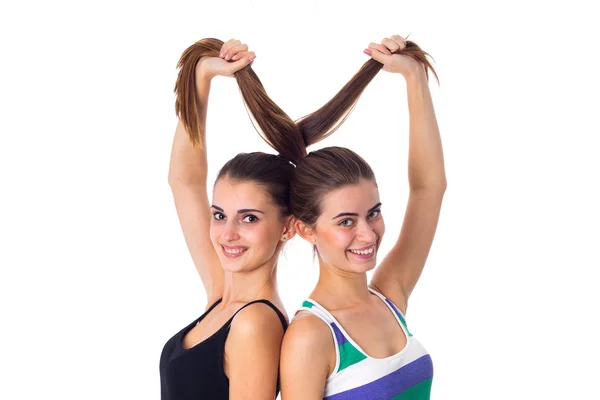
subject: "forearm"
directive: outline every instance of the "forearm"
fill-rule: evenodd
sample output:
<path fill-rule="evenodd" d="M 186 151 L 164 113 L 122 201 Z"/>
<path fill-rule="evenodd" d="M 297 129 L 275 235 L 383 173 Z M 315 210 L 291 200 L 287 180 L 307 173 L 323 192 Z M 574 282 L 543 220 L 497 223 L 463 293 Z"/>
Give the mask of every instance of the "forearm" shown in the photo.
<path fill-rule="evenodd" d="M 424 69 L 420 66 L 414 73 L 406 78 L 408 97 L 409 117 L 410 121 L 409 134 L 409 149 L 408 166 L 409 182 L 411 190 L 422 190 L 440 192 L 445 191 L 446 182 L 443 153 L 441 140 L 430 91 Z"/>
<path fill-rule="evenodd" d="M 168 178 L 170 183 L 202 184 L 206 185 L 208 164 L 207 166 L 206 133 L 206 122 L 208 103 L 210 88 L 210 79 L 203 79 L 197 75 L 196 78 L 196 94 L 198 98 L 198 109 L 200 132 L 200 145 L 195 147 L 193 146 L 188 133 L 180 120 L 178 123 L 173 142 Z"/>

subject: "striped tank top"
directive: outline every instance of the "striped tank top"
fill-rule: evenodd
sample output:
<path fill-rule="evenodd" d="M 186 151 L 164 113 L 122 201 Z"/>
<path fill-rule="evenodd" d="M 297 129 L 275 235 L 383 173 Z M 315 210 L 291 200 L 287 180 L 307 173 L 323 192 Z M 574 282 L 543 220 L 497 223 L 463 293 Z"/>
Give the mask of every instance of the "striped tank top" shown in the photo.
<path fill-rule="evenodd" d="M 406 347 L 398 353 L 386 358 L 374 358 L 367 355 L 352 339 L 346 332 L 333 315 L 315 301 L 310 299 L 304 301 L 300 310 L 309 312 L 321 319 L 328 325 L 332 333 L 336 349 L 336 365 L 333 372 L 327 379 L 323 399 L 330 400 L 429 400 L 433 374 L 433 366 L 430 356 L 424 347 L 412 335 L 409 331 L 404 317 L 399 309 L 387 298 L 375 290 L 368 289 L 383 301 L 391 311 L 400 325 L 407 339 Z"/>

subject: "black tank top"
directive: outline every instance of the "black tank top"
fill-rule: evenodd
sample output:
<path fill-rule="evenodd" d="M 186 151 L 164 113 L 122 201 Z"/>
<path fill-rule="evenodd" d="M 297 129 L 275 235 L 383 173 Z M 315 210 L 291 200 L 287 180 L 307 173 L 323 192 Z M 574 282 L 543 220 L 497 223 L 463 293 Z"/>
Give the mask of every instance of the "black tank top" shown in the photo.
<path fill-rule="evenodd" d="M 198 344 L 188 349 L 183 348 L 181 343 L 184 336 L 211 311 L 221 302 L 220 298 L 201 316 L 169 339 L 163 348 L 160 360 L 161 400 L 214 400 L 229 399 L 229 380 L 225 374 L 223 361 L 225 344 L 233 319 L 244 308 L 255 303 L 263 303 L 271 307 L 278 315 L 285 331 L 287 327 L 287 323 L 282 313 L 269 300 L 258 300 L 250 302 L 242 307 L 214 334 Z M 279 380 L 278 378 L 276 396 L 279 391 Z"/>

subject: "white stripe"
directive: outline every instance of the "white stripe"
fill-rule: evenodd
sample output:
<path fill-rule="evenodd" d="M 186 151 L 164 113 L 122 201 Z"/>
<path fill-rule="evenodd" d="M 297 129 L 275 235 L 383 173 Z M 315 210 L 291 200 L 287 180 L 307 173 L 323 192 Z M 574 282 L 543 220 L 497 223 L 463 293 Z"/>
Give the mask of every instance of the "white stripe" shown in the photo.
<path fill-rule="evenodd" d="M 413 337 L 410 337 L 406 348 L 396 355 L 384 359 L 368 358 L 350 366 L 335 375 L 326 381 L 325 397 L 344 392 L 359 387 L 377 380 L 420 358 L 428 353 L 422 344 Z"/>

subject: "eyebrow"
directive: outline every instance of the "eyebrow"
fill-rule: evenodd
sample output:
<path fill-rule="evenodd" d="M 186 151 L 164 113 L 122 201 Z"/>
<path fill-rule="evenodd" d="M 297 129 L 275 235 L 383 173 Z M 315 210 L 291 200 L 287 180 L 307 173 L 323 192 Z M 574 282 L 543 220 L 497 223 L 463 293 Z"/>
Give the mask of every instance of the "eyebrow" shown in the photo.
<path fill-rule="evenodd" d="M 264 214 L 264 212 L 260 210 L 256 209 L 241 209 L 236 212 L 239 214 L 241 214 L 251 212 L 257 212 L 263 214 Z M 222 208 L 215 205 L 211 205 L 211 208 L 214 208 L 222 212 L 224 212 L 224 210 Z"/>
<path fill-rule="evenodd" d="M 352 213 L 346 212 L 345 213 L 341 213 L 332 218 L 333 219 L 335 219 L 344 216 L 357 216 L 360 214 L 356 213 Z M 367 211 L 367 214 L 375 210 L 383 204 L 380 202 Z"/>

